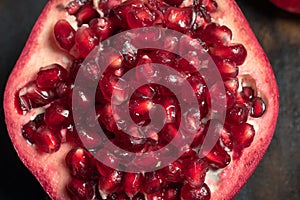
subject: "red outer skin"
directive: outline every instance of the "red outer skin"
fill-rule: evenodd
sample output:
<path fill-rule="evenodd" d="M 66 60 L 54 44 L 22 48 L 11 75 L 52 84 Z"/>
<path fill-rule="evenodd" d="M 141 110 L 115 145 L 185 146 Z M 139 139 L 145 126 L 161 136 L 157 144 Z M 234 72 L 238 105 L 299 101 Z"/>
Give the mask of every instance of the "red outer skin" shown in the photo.
<path fill-rule="evenodd" d="M 15 92 L 31 80 L 41 67 L 55 62 L 67 66 L 70 61 L 69 57 L 56 47 L 52 34 L 52 30 L 56 21 L 63 18 L 74 23 L 74 18 L 69 16 L 62 8 L 70 0 L 50 0 L 43 11 L 36 23 L 20 57 L 15 66 L 9 78 L 4 96 L 4 106 L 7 128 L 14 146 L 20 158 L 26 166 L 38 180 L 52 199 L 61 200 L 66 200 L 70 199 L 66 191 L 65 186 L 70 181 L 70 176 L 64 162 L 65 155 L 73 147 L 69 144 L 63 144 L 58 152 L 51 154 L 38 153 L 33 147 L 24 140 L 20 131 L 22 126 L 34 115 L 34 111 L 23 116 L 17 113 L 14 103 L 14 98 Z M 220 173 L 220 180 L 216 182 L 210 179 L 206 180 L 212 190 L 212 200 L 219 200 L 232 199 L 233 197 L 247 181 L 260 161 L 270 142 L 275 129 L 278 112 L 278 89 L 272 69 L 267 58 L 255 37 L 242 13 L 233 0 L 217 0 L 219 7 L 219 11 L 212 16 L 221 24 L 225 24 L 233 30 L 234 41 L 245 45 L 248 52 L 248 56 L 244 65 L 240 67 L 240 74 L 249 74 L 256 79 L 257 88 L 261 92 L 262 96 L 267 96 L 268 106 L 267 111 L 262 118 L 256 119 L 250 119 L 250 123 L 254 125 L 256 131 L 256 135 L 254 141 L 251 146 L 244 151 L 240 159 L 234 161 Z"/>
<path fill-rule="evenodd" d="M 300 14 L 300 1 L 298 0 L 270 0 L 273 4 L 282 9 L 292 13 Z"/>

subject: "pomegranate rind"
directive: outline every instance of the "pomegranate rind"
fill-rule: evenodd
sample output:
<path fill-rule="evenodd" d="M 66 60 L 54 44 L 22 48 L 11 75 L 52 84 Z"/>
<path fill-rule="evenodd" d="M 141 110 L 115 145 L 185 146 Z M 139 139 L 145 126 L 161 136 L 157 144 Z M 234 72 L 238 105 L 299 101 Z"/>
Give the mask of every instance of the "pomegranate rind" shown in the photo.
<path fill-rule="evenodd" d="M 300 14 L 300 4 L 299 0 L 284 0 L 286 1 L 280 0 L 270 0 L 270 2 L 271 2 L 278 7 L 289 12 L 297 14 Z"/>
<path fill-rule="evenodd" d="M 233 42 L 241 43 L 245 45 L 248 55 L 244 64 L 240 68 L 240 75 L 250 75 L 255 79 L 257 87 L 261 95 L 267 97 L 267 112 L 260 118 L 251 118 L 247 121 L 254 126 L 256 133 L 254 140 L 250 146 L 244 150 L 242 155 L 239 159 L 233 160 L 230 165 L 223 170 L 220 175 L 220 179 L 216 182 L 213 180 L 208 180 L 208 184 L 211 189 L 216 189 L 212 193 L 211 199 L 232 199 L 235 195 L 247 181 L 254 171 L 270 143 L 276 127 L 279 107 L 279 96 L 277 83 L 270 63 L 262 48 L 256 38 L 242 12 L 234 1 L 222 0 L 218 0 L 218 12 L 212 15 L 220 24 L 225 24 L 233 31 Z"/>
<path fill-rule="evenodd" d="M 68 144 L 62 145 L 58 152 L 51 154 L 40 153 L 22 138 L 21 131 L 22 126 L 32 118 L 39 110 L 35 110 L 25 115 L 18 114 L 14 104 L 16 91 L 34 78 L 40 67 L 50 64 L 57 63 L 67 67 L 67 63 L 71 62 L 71 58 L 60 50 L 55 43 L 52 35 L 54 24 L 60 19 L 74 20 L 67 15 L 63 8 L 67 1 L 53 0 L 48 2 L 35 24 L 23 50 L 8 80 L 4 96 L 4 101 L 5 119 L 7 126 L 8 132 L 19 157 L 24 164 L 38 180 L 41 184 L 46 192 L 54 199 L 61 200 L 65 200 L 70 199 L 65 187 L 71 178 L 66 168 L 64 160 L 65 156 L 72 147 Z"/>
<path fill-rule="evenodd" d="M 34 26 L 22 53 L 13 70 L 8 80 L 4 96 L 4 106 L 7 128 L 14 146 L 21 160 L 24 164 L 38 180 L 42 186 L 52 199 L 62 200 L 66 200 L 70 199 L 65 188 L 71 178 L 64 161 L 66 155 L 72 147 L 70 144 L 63 144 L 58 152 L 51 154 L 38 153 L 35 148 L 24 140 L 21 132 L 21 128 L 38 110 L 34 110 L 24 115 L 18 114 L 14 102 L 15 92 L 35 77 L 34 76 L 38 71 L 40 67 L 55 63 L 67 66 L 71 62 L 71 58 L 59 49 L 55 43 L 52 33 L 54 25 L 59 19 L 65 19 L 75 26 L 75 19 L 67 14 L 63 8 L 70 0 L 50 0 L 45 7 L 42 13 Z M 279 98 L 277 85 L 269 62 L 241 11 L 233 0 L 217 0 L 219 7 L 218 11 L 213 14 L 213 18 L 221 24 L 225 24 L 233 31 L 233 41 L 244 44 L 248 52 L 248 56 L 245 63 L 240 68 L 240 74 L 250 74 L 256 81 L 257 87 L 260 92 L 267 100 L 267 110 L 263 117 L 256 119 L 250 119 L 248 122 L 254 125 L 256 132 L 255 138 L 251 146 L 244 150 L 240 158 L 235 160 L 218 175 L 218 178 L 207 178 L 207 182 L 212 191 L 212 195 L 211 199 L 232 199 L 233 197 L 247 181 L 260 161 L 268 146 L 275 130 L 278 113 Z"/>

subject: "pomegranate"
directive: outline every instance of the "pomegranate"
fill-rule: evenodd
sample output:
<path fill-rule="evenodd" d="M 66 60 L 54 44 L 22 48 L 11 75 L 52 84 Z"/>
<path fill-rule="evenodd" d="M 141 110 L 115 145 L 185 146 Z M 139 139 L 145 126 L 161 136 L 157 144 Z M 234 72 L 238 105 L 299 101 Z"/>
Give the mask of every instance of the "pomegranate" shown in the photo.
<path fill-rule="evenodd" d="M 284 0 L 286 1 L 280 0 L 271 0 L 269 1 L 278 7 L 289 12 L 293 13 L 300 14 L 300 2 L 297 0 Z"/>
<path fill-rule="evenodd" d="M 4 105 L 7 128 L 17 153 L 25 165 L 35 176 L 52 199 L 62 200 L 71 199 L 184 199 L 232 199 L 251 175 L 262 157 L 271 140 L 276 124 L 278 112 L 278 92 L 276 82 L 269 62 L 242 13 L 233 0 L 127 0 L 50 0 L 35 25 L 23 51 L 13 70 L 7 83 L 4 98 Z M 134 89 L 134 84 L 124 77 L 133 69 L 130 79 L 134 81 L 147 81 Z M 112 40 L 107 52 L 102 51 L 109 37 L 119 36 L 117 40 Z M 147 41 L 160 48 L 137 48 L 141 44 L 147 44 Z M 138 37 L 132 36 L 135 30 L 152 30 L 147 32 L 139 32 Z M 174 90 L 158 82 L 163 81 L 177 88 Z M 93 57 L 94 50 L 100 51 L 99 57 Z M 100 60 L 108 62 L 108 67 L 104 68 Z M 215 65 L 217 71 L 210 71 L 211 63 Z M 173 30 L 173 36 L 162 30 Z M 216 74 L 220 74 L 218 80 L 211 80 Z M 93 83 L 97 83 L 95 90 L 90 90 Z M 126 119 L 126 114 L 132 119 L 130 124 Z M 155 66 L 164 66 L 163 71 Z M 176 153 L 176 159 L 169 161 Z M 189 90 L 194 94 L 189 98 Z M 156 170 L 148 170 L 150 165 Z M 206 148 L 209 143 L 212 148 Z M 111 146 L 117 146 L 112 151 Z"/>

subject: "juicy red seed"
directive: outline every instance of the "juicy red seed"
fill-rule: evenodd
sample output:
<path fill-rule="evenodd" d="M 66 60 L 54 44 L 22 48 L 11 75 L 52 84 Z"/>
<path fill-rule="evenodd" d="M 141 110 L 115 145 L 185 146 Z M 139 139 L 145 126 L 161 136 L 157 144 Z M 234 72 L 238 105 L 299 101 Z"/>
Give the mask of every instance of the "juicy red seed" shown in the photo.
<path fill-rule="evenodd" d="M 80 199 L 84 199 L 89 200 L 87 199 L 92 199 L 94 195 L 94 188 L 92 184 L 91 183 L 84 180 L 80 180 L 80 179 L 73 178 L 68 184 L 67 187 L 68 191 L 73 195 L 76 200 L 76 198 Z"/>
<path fill-rule="evenodd" d="M 120 105 L 128 100 L 129 96 L 129 90 L 130 86 L 127 81 L 121 78 L 119 78 L 118 82 L 113 84 L 112 83 L 114 93 L 112 94 L 113 96 L 111 98 L 111 102 L 116 105 Z"/>
<path fill-rule="evenodd" d="M 171 123 L 166 123 L 161 132 L 161 137 L 167 142 L 171 142 L 176 135 L 177 135 L 178 131 L 178 129 L 175 124 Z"/>
<path fill-rule="evenodd" d="M 35 107 L 37 106 L 25 95 L 22 95 L 22 91 L 20 94 L 20 92 L 22 89 L 18 91 L 15 95 L 15 105 L 19 114 L 23 114 Z"/>
<path fill-rule="evenodd" d="M 67 155 L 65 159 L 66 164 L 69 169 L 71 174 L 75 177 L 81 179 L 88 180 L 93 179 L 97 177 L 97 173 L 95 163 L 95 161 L 90 153 L 86 150 L 82 148 L 78 147 L 73 149 L 67 154 Z"/>
<path fill-rule="evenodd" d="M 139 125 L 149 122 L 150 118 L 149 111 L 153 108 L 154 104 L 151 100 L 143 100 L 138 99 L 130 101 L 129 108 L 129 113 L 132 119 L 136 124 L 141 124 Z"/>
<path fill-rule="evenodd" d="M 107 194 L 110 194 L 118 191 L 118 190 L 121 186 L 123 177 L 123 173 L 119 171 L 114 171 L 106 177 L 102 176 L 99 179 L 98 189 Z"/>
<path fill-rule="evenodd" d="M 107 177 L 113 172 L 113 169 L 108 167 L 108 166 L 105 165 L 98 161 L 99 162 L 96 162 L 97 171 L 98 171 L 100 175 Z M 109 158 L 109 162 L 112 164 L 114 164 L 116 162 L 115 159 L 116 158 Z M 99 157 L 97 155 L 97 153 L 95 157 L 99 160 Z M 103 162 L 105 162 L 104 160 Z"/>
<path fill-rule="evenodd" d="M 99 16 L 98 12 L 94 9 L 92 4 L 90 3 L 86 3 L 88 4 L 83 5 L 80 9 L 76 14 L 76 18 L 79 26 L 83 25 L 81 24 L 86 24 L 90 22 L 93 18 L 95 18 L 99 17 Z"/>
<path fill-rule="evenodd" d="M 165 189 L 164 195 L 164 199 L 167 200 L 179 200 L 180 198 L 180 193 L 181 185 L 179 184 L 175 184 L 177 185 L 171 185 Z"/>
<path fill-rule="evenodd" d="M 83 89 L 78 87 L 75 87 L 76 90 L 71 93 L 73 99 L 74 107 L 76 104 L 75 110 L 77 106 L 78 107 L 83 110 L 83 109 L 87 109 L 91 107 L 92 98 L 93 98 L 88 88 Z"/>
<path fill-rule="evenodd" d="M 243 64 L 245 60 L 247 55 L 247 51 L 243 45 L 241 44 L 235 44 L 237 45 L 224 46 L 220 45 L 216 46 L 211 49 L 211 53 L 216 57 L 220 59 L 225 60 L 227 59 L 237 64 L 237 65 L 241 65 Z"/>
<path fill-rule="evenodd" d="M 192 148 L 196 148 L 202 145 L 203 143 L 204 138 L 207 130 L 206 131 L 207 127 L 207 124 L 201 124 L 201 128 L 193 135 L 191 136 L 193 136 L 193 140 L 190 146 Z M 190 137 L 189 135 L 187 136 L 185 134 L 185 137 Z"/>
<path fill-rule="evenodd" d="M 163 1 L 172 6 L 176 6 L 177 7 L 181 5 L 183 1 L 184 0 L 165 0 Z"/>
<path fill-rule="evenodd" d="M 99 40 L 96 36 L 94 32 L 88 27 L 81 26 L 77 31 L 75 35 L 75 42 L 76 48 L 78 55 L 80 58 L 84 58 L 99 44 Z"/>
<path fill-rule="evenodd" d="M 165 110 L 165 117 L 164 122 L 167 123 L 177 123 L 180 119 L 180 112 L 179 103 L 175 96 L 165 96 L 165 98 L 161 101 L 162 105 Z"/>
<path fill-rule="evenodd" d="M 188 147 L 187 147 L 184 152 L 179 159 L 181 160 L 185 160 L 191 158 L 195 158 L 196 157 L 196 153 L 192 148 Z"/>
<path fill-rule="evenodd" d="M 101 136 L 97 133 L 93 131 L 78 130 L 78 135 L 80 139 L 84 146 L 88 149 L 93 149 L 102 145 L 102 140 L 103 140 Z"/>
<path fill-rule="evenodd" d="M 176 70 L 177 70 L 184 76 L 188 76 L 193 73 L 194 74 L 196 74 L 198 72 L 196 68 L 198 66 L 194 65 L 185 59 L 183 58 L 179 58 L 177 59 L 176 60 L 176 65 L 175 63 Z M 192 59 L 191 57 L 191 60 L 195 58 L 194 56 Z M 188 56 L 190 55 L 186 56 L 186 57 L 190 57 Z M 190 53 L 192 53 L 191 51 Z"/>
<path fill-rule="evenodd" d="M 161 174 L 158 172 L 149 172 L 145 173 L 145 176 L 143 184 L 143 191 L 148 194 L 154 193 L 159 191 L 164 187 L 165 183 L 162 178 L 163 174 Z"/>
<path fill-rule="evenodd" d="M 53 153 L 59 150 L 61 144 L 61 140 L 60 133 L 57 131 L 52 130 L 47 127 L 43 125 L 42 124 L 37 130 L 36 134 L 34 138 L 35 143 L 38 149 L 44 152 L 49 153 Z"/>
<path fill-rule="evenodd" d="M 132 29 L 137 28 L 151 26 L 155 21 L 156 16 L 146 7 L 144 6 L 140 7 L 134 7 L 127 13 L 126 18 L 128 26 Z"/>
<path fill-rule="evenodd" d="M 116 123 L 114 119 L 112 107 L 110 104 L 106 104 L 103 108 L 99 108 L 102 109 L 97 112 L 100 114 L 99 121 L 101 123 L 105 126 L 106 129 L 112 132 L 118 131 Z"/>
<path fill-rule="evenodd" d="M 210 198 L 210 190 L 208 186 L 204 183 L 203 185 L 199 187 L 193 188 L 187 184 L 184 185 L 181 190 L 181 199 L 184 200 L 209 200 Z"/>
<path fill-rule="evenodd" d="M 221 147 L 219 143 L 217 143 L 213 149 L 206 155 L 206 159 L 207 159 L 211 167 L 213 167 L 215 169 L 223 168 L 227 166 L 231 162 L 231 158 L 229 154 Z"/>
<path fill-rule="evenodd" d="M 144 5 L 142 1 L 136 0 L 130 0 L 132 1 L 127 1 L 118 6 L 113 9 L 114 13 L 121 22 L 123 22 L 124 19 L 126 19 L 126 16 L 129 11 L 133 8 L 142 8 Z"/>
<path fill-rule="evenodd" d="M 132 94 L 132 99 L 147 99 L 151 100 L 155 97 L 154 96 L 158 95 L 159 91 L 154 87 L 151 85 L 144 85 L 140 87 L 134 92 L 133 96 Z"/>
<path fill-rule="evenodd" d="M 119 158 L 115 155 L 119 152 L 113 153 L 105 151 L 105 149 L 99 149 L 95 155 L 94 157 L 99 161 L 97 162 L 96 163 L 98 172 L 103 176 L 107 177 L 111 174 L 113 173 L 114 169 L 118 167 L 119 165 L 119 160 L 120 162 L 121 158 Z M 103 146 L 107 146 L 105 143 Z"/>
<path fill-rule="evenodd" d="M 184 177 L 183 170 L 183 166 L 180 162 L 176 161 L 174 161 L 174 162 L 170 164 L 166 167 L 161 170 L 162 174 L 164 174 L 163 179 L 167 182 L 180 182 L 182 181 Z"/>
<path fill-rule="evenodd" d="M 206 11 L 212 12 L 216 11 L 216 10 L 218 6 L 216 1 L 214 0 L 203 0 L 201 1 L 203 5 L 204 6 L 206 6 L 204 7 L 208 10 Z"/>
<path fill-rule="evenodd" d="M 232 129 L 233 136 L 234 148 L 236 148 L 238 150 L 248 147 L 249 147 L 253 140 L 255 135 L 255 131 L 253 126 L 247 123 L 239 126 L 233 126 Z"/>
<path fill-rule="evenodd" d="M 63 49 L 69 52 L 74 45 L 75 43 L 75 31 L 68 21 L 64 20 L 60 20 L 55 24 L 54 29 L 54 35 L 57 42 L 59 46 Z"/>
<path fill-rule="evenodd" d="M 249 101 L 253 99 L 255 94 L 254 95 L 254 91 L 252 87 L 243 87 L 242 90 L 241 94 L 244 100 L 245 99 L 247 101 Z"/>
<path fill-rule="evenodd" d="M 225 89 L 229 91 L 235 95 L 236 96 L 239 86 L 239 82 L 237 78 L 231 78 L 229 79 L 228 79 L 225 81 L 224 82 Z"/>
<path fill-rule="evenodd" d="M 153 63 L 156 63 L 169 66 L 172 67 L 174 65 L 176 57 L 176 55 L 170 52 L 162 50 L 156 50 L 158 51 L 153 51 L 151 56 L 150 56 L 153 61 Z M 168 38 L 166 38 L 166 43 L 169 45 L 164 46 L 164 49 L 173 50 L 176 48 L 176 44 L 175 44 L 177 40 L 173 39 L 176 41 L 168 41 Z"/>
<path fill-rule="evenodd" d="M 73 82 L 72 84 L 71 81 L 67 81 L 69 82 L 60 82 L 57 84 L 56 85 L 55 91 L 58 96 L 58 97 L 62 98 L 68 96 L 71 92 L 71 91 L 74 86 Z"/>
<path fill-rule="evenodd" d="M 145 136 L 142 135 L 141 131 L 136 128 L 128 127 L 126 131 L 133 135 L 135 137 L 132 137 L 125 133 L 119 134 L 121 133 L 118 133 L 118 137 L 114 138 L 113 141 L 114 144 L 123 149 L 132 152 L 137 152 L 135 153 L 142 151 L 146 142 L 146 140 Z"/>
<path fill-rule="evenodd" d="M 98 5 L 98 9 L 102 11 L 105 15 L 108 15 L 110 11 L 121 4 L 121 0 L 103 0 L 99 1 Z"/>
<path fill-rule="evenodd" d="M 89 62 L 81 66 L 81 72 L 84 78 L 82 78 L 86 81 L 96 84 L 96 82 L 98 82 L 101 75 L 102 70 L 100 66 L 97 64 L 93 62 Z"/>
<path fill-rule="evenodd" d="M 184 113 L 183 114 L 183 118 L 184 118 L 182 126 L 183 129 L 189 133 L 195 134 L 196 133 L 201 129 L 201 123 L 202 125 L 201 118 L 202 117 L 199 109 L 198 108 L 194 108 L 192 107 Z"/>
<path fill-rule="evenodd" d="M 70 15 L 73 15 L 77 13 L 78 11 L 88 0 L 75 0 L 71 1 L 71 2 L 67 4 L 66 8 L 65 8 Z"/>
<path fill-rule="evenodd" d="M 61 65 L 57 64 L 51 64 L 51 65 L 44 67 L 42 67 L 38 73 L 37 80 L 36 78 L 36 83 L 39 88 L 48 89 L 52 88 L 57 86 L 58 83 L 67 79 L 68 75 L 68 74 L 67 70 L 62 67 Z"/>
<path fill-rule="evenodd" d="M 248 114 L 249 112 L 247 108 L 243 105 L 241 105 L 237 104 L 227 111 L 226 121 L 228 121 L 228 122 L 236 125 L 240 125 L 246 123 L 246 122 L 248 118 Z"/>
<path fill-rule="evenodd" d="M 35 137 L 37 129 L 42 125 L 44 125 L 44 114 L 40 114 L 36 116 L 35 119 L 30 121 L 24 125 L 23 125 L 22 129 L 22 133 L 23 137 L 27 140 L 32 144 L 36 143 L 35 142 Z"/>
<path fill-rule="evenodd" d="M 250 110 L 250 114 L 251 116 L 256 118 L 260 117 L 265 113 L 266 109 L 266 105 L 264 101 L 259 97 L 256 97 L 252 99 L 252 105 Z"/>
<path fill-rule="evenodd" d="M 187 79 L 192 87 L 197 98 L 199 102 L 204 99 L 207 95 L 207 87 L 204 80 L 203 79 L 199 73 L 195 73 L 197 74 L 193 74 L 188 78 Z M 196 102 L 191 102 L 194 103 Z"/>
<path fill-rule="evenodd" d="M 220 141 L 221 145 L 225 151 L 232 151 L 233 147 L 233 143 L 232 134 L 228 129 L 223 126 L 220 131 Z"/>
<path fill-rule="evenodd" d="M 220 26 L 214 23 L 210 23 L 212 24 L 207 25 L 201 35 L 201 39 L 207 43 L 205 44 L 212 45 L 228 45 L 230 42 L 232 38 L 232 32 L 228 27 L 224 26 Z"/>
<path fill-rule="evenodd" d="M 31 143 L 33 144 L 35 142 L 35 138 L 34 138 L 38 127 L 37 123 L 34 121 L 30 121 L 22 127 L 22 133 L 23 137 Z"/>
<path fill-rule="evenodd" d="M 35 82 L 30 82 L 24 87 L 20 90 L 18 95 L 19 97 L 20 104 L 25 108 L 27 108 L 27 104 L 29 109 L 30 108 L 38 106 L 43 106 L 51 102 L 52 102 L 55 97 L 55 95 L 52 89 L 44 89 L 38 88 Z"/>
<path fill-rule="evenodd" d="M 63 104 L 63 102 L 56 101 L 56 102 L 51 103 L 51 106 L 46 109 L 45 114 L 45 122 L 48 127 L 52 127 L 51 128 L 60 130 L 62 128 L 66 128 L 70 123 L 70 118 L 71 112 Z"/>
<path fill-rule="evenodd" d="M 185 32 L 191 29 L 196 19 L 196 15 L 193 9 L 191 8 L 181 8 L 169 7 L 166 12 L 165 15 L 165 22 L 167 27 L 175 30 Z"/>
<path fill-rule="evenodd" d="M 221 61 L 217 63 L 218 70 L 220 71 L 222 78 L 226 80 L 226 79 L 233 78 L 237 77 L 237 76 L 239 72 L 239 68 L 233 63 L 231 63 L 227 61 Z"/>
<path fill-rule="evenodd" d="M 129 93 L 128 92 L 130 88 L 130 86 L 127 81 L 114 75 L 112 75 L 110 76 L 105 74 L 103 78 L 100 81 L 100 88 L 102 92 L 103 95 L 107 101 L 111 102 L 115 105 L 120 105 L 126 101 L 128 100 L 129 96 L 128 97 Z"/>
<path fill-rule="evenodd" d="M 143 99 L 139 98 L 140 99 L 134 99 L 130 101 L 129 107 L 130 115 L 131 113 L 133 117 L 135 115 L 139 116 L 142 116 L 148 113 L 154 105 L 153 101 L 147 99 Z"/>
<path fill-rule="evenodd" d="M 156 70 L 156 68 L 152 65 L 152 61 L 148 55 L 144 55 L 139 58 L 137 65 L 136 76 L 137 80 L 141 80 L 146 79 L 152 82 L 155 82 L 155 80 L 159 80 L 161 78 L 159 73 L 160 72 Z"/>
<path fill-rule="evenodd" d="M 164 200 L 164 191 L 157 191 L 157 192 L 149 194 L 146 194 L 147 200 Z"/>
<path fill-rule="evenodd" d="M 188 35 L 184 35 L 180 38 L 179 45 L 179 51 L 189 63 L 189 64 L 194 65 L 192 66 L 196 68 L 199 67 L 200 69 L 201 65 L 201 60 L 204 60 L 204 55 L 200 52 L 204 50 L 202 46 L 201 41 L 198 39 L 194 39 Z M 191 71 L 190 73 L 192 73 Z"/>
<path fill-rule="evenodd" d="M 188 164 L 187 162 L 186 165 L 184 169 L 184 174 L 185 178 L 191 187 L 199 187 L 202 185 L 203 185 L 205 179 L 206 173 L 208 170 L 208 166 L 206 162 L 205 161 L 198 158 L 194 159 L 194 158 L 189 159 L 191 160 L 187 160 Z"/>
<path fill-rule="evenodd" d="M 106 60 L 106 64 L 107 63 L 110 65 L 105 69 L 105 73 L 110 74 L 115 74 L 117 77 L 117 74 L 119 73 L 115 72 L 121 69 L 121 71 L 123 70 L 124 66 L 122 65 L 123 63 L 124 58 L 122 54 L 115 49 L 111 48 L 110 51 L 112 51 L 103 55 Z M 120 76 L 124 75 L 122 74 L 118 75 Z"/>
<path fill-rule="evenodd" d="M 165 0 L 148 0 L 148 2 L 147 6 L 152 10 L 158 10 L 164 13 L 169 6 L 168 4 L 163 1 Z M 178 0 L 173 0 L 176 1 Z"/>
<path fill-rule="evenodd" d="M 128 196 L 132 198 L 134 196 L 141 190 L 143 183 L 143 176 L 142 174 L 134 173 L 126 173 L 124 176 L 123 186 L 124 190 L 124 191 Z"/>
<path fill-rule="evenodd" d="M 227 89 L 225 90 L 226 92 L 226 106 L 227 110 L 231 108 L 235 105 L 236 101 L 236 96 L 235 96 L 236 94 L 231 92 L 231 91 Z"/>
<path fill-rule="evenodd" d="M 89 25 L 90 27 L 100 40 L 104 40 L 111 36 L 113 33 L 115 28 L 112 21 L 108 18 L 104 17 L 105 18 L 100 18 L 94 19 L 89 22 Z"/>
<path fill-rule="evenodd" d="M 237 78 L 233 78 L 226 80 L 224 83 L 225 88 L 226 96 L 227 109 L 229 109 L 233 107 L 237 100 L 237 94 L 239 86 L 239 83 Z"/>

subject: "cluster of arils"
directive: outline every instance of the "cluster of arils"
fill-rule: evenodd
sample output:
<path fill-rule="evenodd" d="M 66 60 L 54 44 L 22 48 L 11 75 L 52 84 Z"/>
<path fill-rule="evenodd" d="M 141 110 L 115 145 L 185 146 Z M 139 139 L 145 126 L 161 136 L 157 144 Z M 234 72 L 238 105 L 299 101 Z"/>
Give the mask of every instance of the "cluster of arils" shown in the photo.
<path fill-rule="evenodd" d="M 204 181 L 207 171 L 223 168 L 230 164 L 233 154 L 238 156 L 253 140 L 255 133 L 253 126 L 247 122 L 249 117 L 261 117 L 266 109 L 266 104 L 259 96 L 254 85 L 245 85 L 238 79 L 239 67 L 246 60 L 247 52 L 243 44 L 232 44 L 232 32 L 228 27 L 214 23 L 209 14 L 218 9 L 215 0 L 194 1 L 194 5 L 185 5 L 182 0 L 173 1 L 169 0 L 131 0 L 124 2 L 117 0 L 90 1 L 86 0 L 75 0 L 66 5 L 66 12 L 76 17 L 78 29 L 76 30 L 66 19 L 59 20 L 54 27 L 54 37 L 59 47 L 74 58 L 70 67 L 54 64 L 41 68 L 34 80 L 28 83 L 16 93 L 16 105 L 20 113 L 24 114 L 33 110 L 37 113 L 36 117 L 22 127 L 23 136 L 39 151 L 50 153 L 58 151 L 63 143 L 68 142 L 75 146 L 64 159 L 73 177 L 67 188 L 73 199 L 148 199 L 182 199 L 186 200 L 210 198 L 210 190 Z M 133 38 L 120 39 L 122 48 L 126 49 L 126 54 L 116 51 L 104 57 L 112 63 L 104 70 L 98 65 L 83 65 L 83 61 L 92 50 L 102 41 L 118 33 L 131 29 L 152 26 L 172 29 L 186 35 L 180 38 L 167 38 L 161 47 L 170 50 L 144 49 L 137 49 Z M 123 159 L 129 162 L 135 158 L 116 152 L 104 156 L 106 160 L 101 160 L 101 149 L 105 148 L 107 142 L 112 142 L 121 148 L 137 154 L 156 151 L 164 147 L 179 133 L 182 138 L 193 137 L 193 142 L 185 147 L 184 154 L 178 155 L 178 159 L 164 168 L 151 172 L 131 173 L 113 169 L 103 164 L 107 163 L 119 169 L 119 161 Z M 206 84 L 205 78 L 201 74 L 201 70 L 205 70 L 205 63 L 200 63 L 195 57 L 199 46 L 211 56 L 221 75 L 221 80 L 225 90 L 226 111 L 225 124 L 218 123 L 218 114 L 212 113 L 209 91 L 219 92 L 216 83 Z M 178 92 L 184 100 L 186 89 L 181 87 L 183 80 L 188 82 L 193 90 L 198 102 L 183 101 L 190 109 L 184 112 L 180 108 L 179 97 L 167 88 L 154 82 L 160 78 L 164 78 L 178 87 Z M 209 126 L 213 122 L 213 128 L 218 137 L 217 143 L 203 159 L 198 154 Z M 128 90 L 131 86 L 122 77 L 127 71 L 136 69 L 135 79 L 153 80 L 154 83 L 146 84 L 136 89 L 132 96 L 128 96 Z M 84 73 L 84 83 L 95 81 L 103 71 L 95 94 L 89 94 L 85 88 L 74 88 L 74 83 L 78 69 Z M 72 114 L 72 102 L 87 110 L 82 119 L 83 128 L 74 125 Z M 137 126 L 127 126 L 122 117 L 115 117 L 113 110 L 114 106 L 120 110 L 128 109 L 131 117 Z M 151 63 L 158 63 L 173 68 L 183 76 L 163 75 Z M 151 117 L 157 117 L 165 123 L 160 131 L 155 126 L 151 126 Z M 152 111 L 158 105 L 164 108 L 164 115 L 150 116 Z M 148 159 L 135 163 L 142 166 L 152 162 L 160 163 L 155 156 Z M 91 118 L 89 114 L 90 102 L 95 102 L 96 118 Z M 99 134 L 96 128 L 100 124 L 106 135 L 105 139 Z M 188 60 L 170 52 L 177 48 Z M 144 38 L 158 37 L 153 33 L 148 33 Z M 195 69 L 197 63 L 204 69 Z M 142 131 L 138 127 L 147 127 Z M 178 131 L 181 125 L 183 132 Z M 176 152 L 180 150 L 169 149 Z M 123 106 L 129 104 L 129 108 Z"/>

